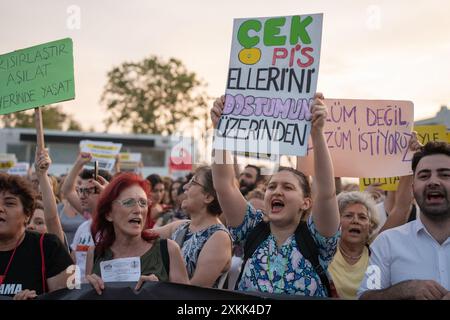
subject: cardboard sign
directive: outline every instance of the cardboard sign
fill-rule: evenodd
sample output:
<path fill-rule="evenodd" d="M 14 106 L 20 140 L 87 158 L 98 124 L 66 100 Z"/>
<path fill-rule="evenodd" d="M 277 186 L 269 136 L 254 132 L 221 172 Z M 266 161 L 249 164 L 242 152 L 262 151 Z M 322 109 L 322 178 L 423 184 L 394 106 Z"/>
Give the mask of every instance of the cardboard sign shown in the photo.
<path fill-rule="evenodd" d="M 0 170 L 2 171 L 6 171 L 12 168 L 16 165 L 17 161 L 16 155 L 14 154 L 0 154 Z"/>
<path fill-rule="evenodd" d="M 407 101 L 326 99 L 325 103 L 328 107 L 328 115 L 324 130 L 326 140 L 333 161 L 334 173 L 336 177 L 369 177 L 378 178 L 408 175 L 412 173 L 410 164 L 412 155 L 408 148 L 413 126 L 414 110 L 412 102 Z M 300 159 L 300 168 L 305 174 L 313 175 L 313 147 L 310 141 L 308 156 Z"/>
<path fill-rule="evenodd" d="M 17 162 L 15 166 L 9 169 L 7 173 L 12 175 L 27 176 L 28 174 L 29 167 L 29 163 L 25 162 Z"/>
<path fill-rule="evenodd" d="M 226 92 L 226 98 L 223 113 L 215 133 L 214 149 L 269 154 L 292 155 L 306 155 L 307 143 L 310 130 L 310 104 L 315 94 L 319 69 L 322 27 L 322 14 L 279 17 L 235 19 Z"/>
<path fill-rule="evenodd" d="M 360 191 L 362 191 L 366 190 L 366 188 L 372 184 L 377 183 L 379 183 L 383 184 L 377 188 L 379 188 L 386 191 L 395 191 L 397 190 L 400 177 L 396 176 L 398 177 L 378 178 L 360 178 L 359 181 Z"/>
<path fill-rule="evenodd" d="M 80 143 L 80 152 L 88 152 L 92 154 L 92 161 L 98 161 L 99 169 L 103 169 L 108 171 L 112 171 L 116 160 L 116 156 L 119 154 L 122 144 L 118 143 L 106 142 L 101 141 L 82 140 Z M 88 168 L 93 168 L 93 165 L 89 165 L 84 166 Z"/>
<path fill-rule="evenodd" d="M 420 143 L 425 144 L 430 141 L 446 141 L 447 137 L 446 131 L 446 127 L 443 125 L 430 125 L 428 126 L 414 126 L 414 129 L 417 133 L 417 137 Z M 381 189 L 387 191 L 396 191 L 398 187 L 398 183 L 400 178 L 401 177 L 397 176 L 396 177 L 374 178 L 360 178 L 360 189 L 361 191 L 365 190 L 367 186 L 373 183 L 382 183 Z"/>
<path fill-rule="evenodd" d="M 24 49 L 19 50 L 6 54 L 0 56 L 0 114 L 7 114 L 42 106 L 49 104 L 72 99 L 75 97 L 74 80 L 73 53 L 73 44 L 70 38 L 55 41 Z"/>
<path fill-rule="evenodd" d="M 421 126 L 414 126 L 414 131 L 417 131 L 418 141 L 424 145 L 428 142 L 433 141 L 441 141 L 446 142 L 447 140 L 446 126 L 444 125 L 425 125 Z"/>

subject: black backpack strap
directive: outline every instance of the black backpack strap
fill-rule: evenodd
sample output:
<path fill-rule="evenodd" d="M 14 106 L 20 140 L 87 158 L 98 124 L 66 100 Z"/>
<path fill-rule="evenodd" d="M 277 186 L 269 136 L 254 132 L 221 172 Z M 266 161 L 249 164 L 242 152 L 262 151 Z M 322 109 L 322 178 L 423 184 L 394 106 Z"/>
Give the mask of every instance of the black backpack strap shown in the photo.
<path fill-rule="evenodd" d="M 305 221 L 301 221 L 297 228 L 295 232 L 295 238 L 300 251 L 306 260 L 307 259 L 311 263 L 315 271 L 319 276 L 322 283 L 325 287 L 328 295 L 330 297 L 332 292 L 331 289 L 330 282 L 326 273 L 319 261 L 319 252 L 316 244 L 311 234 Z"/>
<path fill-rule="evenodd" d="M 168 250 L 168 243 L 167 239 L 161 239 L 160 242 L 160 250 L 163 263 L 163 264 L 168 276 L 169 276 L 170 272 L 170 258 Z"/>
<path fill-rule="evenodd" d="M 243 273 L 245 265 L 247 261 L 253 254 L 261 243 L 269 236 L 270 232 L 270 228 L 269 223 L 262 221 L 256 225 L 250 232 L 245 241 L 244 248 L 244 256 L 243 261 L 241 265 L 241 269 L 235 285 L 235 289 L 237 289 Z"/>

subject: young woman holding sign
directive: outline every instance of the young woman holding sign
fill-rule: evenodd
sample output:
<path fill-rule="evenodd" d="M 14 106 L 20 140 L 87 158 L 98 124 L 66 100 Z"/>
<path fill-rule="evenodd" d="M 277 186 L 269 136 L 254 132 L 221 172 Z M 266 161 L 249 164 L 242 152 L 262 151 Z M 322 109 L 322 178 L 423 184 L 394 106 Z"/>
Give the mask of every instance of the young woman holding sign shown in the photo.
<path fill-rule="evenodd" d="M 269 180 L 265 194 L 265 207 L 269 222 L 264 225 L 262 212 L 253 208 L 244 198 L 235 183 L 233 167 L 230 154 L 221 150 L 215 150 L 215 162 L 212 167 L 214 182 L 220 204 L 231 232 L 237 242 L 245 244 L 243 272 L 238 285 L 239 290 L 303 295 L 308 296 L 326 296 L 331 294 L 325 272 L 335 253 L 339 236 L 339 213 L 336 197 L 333 168 L 323 131 L 327 113 L 322 94 L 316 94 L 311 110 L 312 116 L 312 124 L 311 135 L 314 146 L 314 168 L 316 173 L 315 182 L 317 191 L 313 201 L 309 181 L 303 173 L 290 168 L 281 168 Z M 211 111 L 211 119 L 216 129 L 225 103 L 223 97 L 216 100 Z M 306 223 L 301 223 L 302 218 L 312 207 L 312 212 Z M 299 248 L 308 243 L 309 251 Z M 225 164 L 219 160 L 227 158 Z M 251 231 L 258 230 L 259 235 Z M 311 258 L 306 260 L 305 255 Z"/>

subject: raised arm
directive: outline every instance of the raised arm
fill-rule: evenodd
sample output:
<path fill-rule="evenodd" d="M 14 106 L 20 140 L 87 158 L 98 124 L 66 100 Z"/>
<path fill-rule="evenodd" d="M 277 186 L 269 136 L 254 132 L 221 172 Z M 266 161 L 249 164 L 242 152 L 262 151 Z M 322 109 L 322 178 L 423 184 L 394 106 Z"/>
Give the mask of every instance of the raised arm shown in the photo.
<path fill-rule="evenodd" d="M 243 222 L 247 206 L 247 202 L 242 195 L 236 182 L 234 166 L 230 152 L 223 150 L 219 150 L 213 149 L 212 160 L 212 171 L 214 187 L 217 193 L 219 202 L 228 225 L 232 227 L 237 227 Z M 217 129 L 220 117 L 222 113 L 225 101 L 225 97 L 223 96 L 215 100 L 213 107 L 211 110 L 211 118 L 214 128 Z"/>
<path fill-rule="evenodd" d="M 90 153 L 81 152 L 78 157 L 74 165 L 67 176 L 64 183 L 61 188 L 62 193 L 76 211 L 82 213 L 83 211 L 80 200 L 75 188 L 76 180 L 84 165 L 90 161 L 92 157 Z"/>
<path fill-rule="evenodd" d="M 409 175 L 400 177 L 399 185 L 395 194 L 395 200 L 392 208 L 389 212 L 386 222 L 380 230 L 379 234 L 380 233 L 388 229 L 394 228 L 400 226 L 404 224 L 408 221 L 413 203 L 414 196 L 412 190 L 413 179 L 413 175 Z M 419 150 L 422 146 L 418 141 L 416 132 L 413 132 L 409 143 L 409 148 L 411 152 L 415 152 Z"/>
<path fill-rule="evenodd" d="M 43 202 L 45 222 L 47 227 L 48 233 L 54 234 L 60 239 L 62 243 L 65 243 L 64 233 L 62 227 L 57 211 L 57 206 L 56 201 L 52 187 L 47 174 L 49 168 L 51 164 L 51 160 L 48 154 L 48 150 L 42 150 L 36 153 L 35 166 L 36 174 L 39 182 L 39 186 L 42 194 L 42 198 Z"/>
<path fill-rule="evenodd" d="M 322 93 L 316 93 L 311 111 L 312 115 L 312 120 L 311 137 L 314 149 L 314 173 L 315 171 L 314 181 L 317 191 L 313 200 L 312 213 L 313 220 L 319 233 L 325 237 L 330 237 L 336 234 L 339 227 L 340 219 L 338 206 L 336 198 L 336 194 L 333 165 L 326 141 L 323 131 L 327 115 L 327 108 L 324 103 Z"/>

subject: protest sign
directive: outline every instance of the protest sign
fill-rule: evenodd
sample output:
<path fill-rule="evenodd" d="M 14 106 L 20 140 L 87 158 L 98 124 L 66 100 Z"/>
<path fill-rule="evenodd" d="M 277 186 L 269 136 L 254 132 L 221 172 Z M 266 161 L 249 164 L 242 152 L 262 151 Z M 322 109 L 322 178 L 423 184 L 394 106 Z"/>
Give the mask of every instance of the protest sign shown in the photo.
<path fill-rule="evenodd" d="M 441 141 L 446 142 L 447 140 L 446 130 L 447 130 L 445 125 L 420 125 L 418 126 L 414 126 L 414 131 L 416 131 L 418 140 L 420 143 L 425 144 L 430 141 Z"/>
<path fill-rule="evenodd" d="M 446 132 L 446 127 L 443 125 L 427 125 L 425 126 L 414 126 L 413 130 L 417 132 L 417 139 L 421 144 L 425 144 L 430 141 L 446 141 L 447 137 Z M 383 184 L 379 187 L 383 190 L 388 191 L 393 191 L 397 190 L 398 184 L 400 177 L 396 176 L 397 177 L 373 178 L 360 178 L 360 190 L 365 190 L 367 186 L 373 183 L 381 183 Z"/>
<path fill-rule="evenodd" d="M 120 153 L 119 156 L 120 170 L 123 171 L 137 171 L 141 163 L 142 158 L 142 154 L 140 153 Z"/>
<path fill-rule="evenodd" d="M 311 124 L 310 105 L 315 94 L 319 69 L 322 26 L 322 14 L 277 17 L 234 19 L 234 26 L 224 108 L 214 139 L 214 148 L 242 152 L 291 155 L 305 155 Z"/>
<path fill-rule="evenodd" d="M 72 99 L 75 97 L 74 82 L 73 53 L 73 44 L 70 38 L 55 41 L 24 49 L 19 50 L 6 54 L 0 56 L 0 114 L 7 114 L 42 106 L 53 103 Z"/>
<path fill-rule="evenodd" d="M 27 176 L 28 174 L 29 167 L 29 163 L 25 162 L 17 162 L 15 166 L 9 169 L 7 173 L 13 175 Z"/>
<path fill-rule="evenodd" d="M 412 173 L 410 164 L 412 155 L 409 151 L 408 146 L 413 126 L 414 113 L 412 101 L 364 100 L 336 99 L 326 99 L 325 103 L 328 107 L 328 115 L 325 125 L 324 132 L 328 147 L 333 161 L 334 173 L 336 177 L 368 177 L 377 178 L 407 175 Z M 307 174 L 314 175 L 313 168 L 313 147 L 310 140 L 308 150 L 308 156 L 299 159 L 299 168 Z"/>
<path fill-rule="evenodd" d="M 362 191 L 366 190 L 366 188 L 372 184 L 376 183 L 380 183 L 381 185 L 377 188 L 379 188 L 386 191 L 395 191 L 397 190 L 400 177 L 396 176 L 398 177 L 375 178 L 360 178 L 359 181 L 360 191 Z"/>
<path fill-rule="evenodd" d="M 16 165 L 17 161 L 16 155 L 14 154 L 0 154 L 0 170 L 2 171 L 6 171 L 12 168 Z"/>
<path fill-rule="evenodd" d="M 80 152 L 87 152 L 92 154 L 92 161 L 98 161 L 99 169 L 103 169 L 108 171 L 112 171 L 116 160 L 116 156 L 119 154 L 122 144 L 109 142 L 100 141 L 82 140 L 80 143 Z M 93 168 L 93 165 L 89 164 L 85 167 Z"/>

